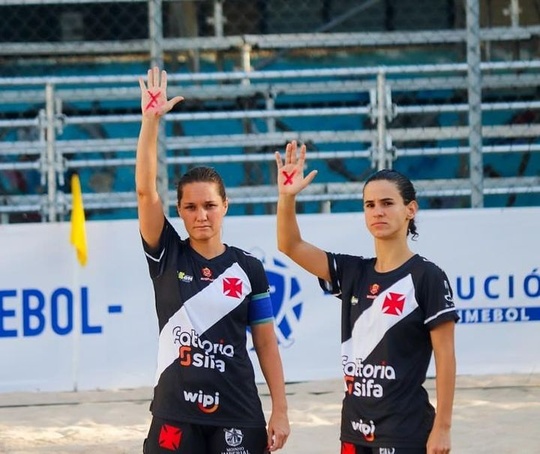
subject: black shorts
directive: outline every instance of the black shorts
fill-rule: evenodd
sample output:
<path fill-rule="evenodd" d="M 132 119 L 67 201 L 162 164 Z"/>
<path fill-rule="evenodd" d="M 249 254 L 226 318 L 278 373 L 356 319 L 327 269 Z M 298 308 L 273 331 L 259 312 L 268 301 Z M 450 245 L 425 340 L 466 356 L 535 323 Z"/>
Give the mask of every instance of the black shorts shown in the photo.
<path fill-rule="evenodd" d="M 356 445 L 350 443 L 342 442 L 341 449 L 341 454 L 426 454 L 426 448 L 407 448 L 385 447 L 368 447 Z"/>
<path fill-rule="evenodd" d="M 159 418 L 154 416 L 149 429 L 148 435 L 143 444 L 143 454 L 219 454 L 229 451 L 233 448 L 235 453 L 268 454 L 266 428 L 225 427 L 184 423 Z"/>

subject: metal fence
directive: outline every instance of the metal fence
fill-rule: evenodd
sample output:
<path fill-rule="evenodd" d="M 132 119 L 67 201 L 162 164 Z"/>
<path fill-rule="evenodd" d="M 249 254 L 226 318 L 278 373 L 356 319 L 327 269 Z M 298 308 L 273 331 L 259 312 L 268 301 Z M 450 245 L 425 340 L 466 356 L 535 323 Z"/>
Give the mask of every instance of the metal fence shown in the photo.
<path fill-rule="evenodd" d="M 374 168 L 394 167 L 409 174 L 417 184 L 422 203 L 428 207 L 507 206 L 537 204 L 540 198 L 539 107 L 538 9 L 535 1 L 345 1 L 242 1 L 238 0 L 81 2 L 74 0 L 0 0 L 0 16 L 4 22 L 0 35 L 0 218 L 5 222 L 65 220 L 70 208 L 69 174 L 75 170 L 82 176 L 85 205 L 90 219 L 134 217 L 133 165 L 140 110 L 137 77 L 156 63 L 170 71 L 170 94 L 182 94 L 187 100 L 168 118 L 160 142 L 160 191 L 168 207 L 175 206 L 173 182 L 190 164 L 213 164 L 225 176 L 234 214 L 272 213 L 276 200 L 272 151 L 294 138 L 309 145 L 311 166 L 319 168 L 319 176 L 302 197 L 304 211 L 341 211 L 353 209 L 361 194 L 361 182 Z"/>

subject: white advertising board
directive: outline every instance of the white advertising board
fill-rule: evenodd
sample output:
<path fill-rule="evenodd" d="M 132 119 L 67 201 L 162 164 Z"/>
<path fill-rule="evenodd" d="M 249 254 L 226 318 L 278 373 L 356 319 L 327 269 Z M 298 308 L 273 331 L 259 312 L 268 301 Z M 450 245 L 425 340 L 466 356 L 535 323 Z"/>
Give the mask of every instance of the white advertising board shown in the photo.
<path fill-rule="evenodd" d="M 89 256 L 87 267 L 81 267 L 69 242 L 69 223 L 0 225 L 0 391 L 111 389 L 153 385 L 157 353 L 157 325 L 154 309 L 153 293 L 136 221 L 87 222 Z M 436 263 L 448 273 L 461 319 L 456 330 L 458 374 L 529 373 L 540 371 L 540 312 L 540 208 L 502 209 L 421 211 L 416 219 L 420 235 L 410 246 L 417 252 Z M 233 217 L 226 218 L 223 235 L 225 242 L 248 250 L 263 260 L 271 286 L 276 315 L 276 326 L 287 382 L 340 377 L 340 301 L 322 292 L 316 280 L 276 250 L 275 218 L 271 216 Z M 369 256 L 373 255 L 373 242 L 365 228 L 362 213 L 304 215 L 299 218 L 304 238 L 327 250 Z M 177 219 L 172 222 L 184 236 L 181 222 Z M 261 375 L 253 355 L 259 381 Z"/>

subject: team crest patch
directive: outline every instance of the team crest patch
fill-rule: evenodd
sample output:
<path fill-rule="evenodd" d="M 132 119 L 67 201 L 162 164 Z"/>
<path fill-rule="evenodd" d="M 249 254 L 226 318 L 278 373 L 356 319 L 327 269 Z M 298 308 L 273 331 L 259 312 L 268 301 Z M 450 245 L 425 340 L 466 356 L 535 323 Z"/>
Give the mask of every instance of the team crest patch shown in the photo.
<path fill-rule="evenodd" d="M 240 445 L 242 443 L 243 439 L 243 434 L 241 430 L 234 428 L 230 428 L 232 429 L 224 429 L 225 436 L 225 440 L 228 445 L 232 447 L 236 447 Z"/>
<path fill-rule="evenodd" d="M 174 451 L 178 449 L 180 445 L 182 436 L 182 430 L 179 428 L 168 424 L 164 424 L 161 428 L 159 438 L 159 447 L 169 450 Z"/>
<path fill-rule="evenodd" d="M 225 278 L 223 281 L 223 293 L 229 297 L 238 298 L 242 297 L 242 283 L 241 279 L 237 278 Z"/>
<path fill-rule="evenodd" d="M 405 295 L 391 292 L 389 292 L 386 296 L 382 306 L 382 312 L 389 315 L 393 315 L 400 316 L 403 312 L 404 307 L 405 303 Z"/>

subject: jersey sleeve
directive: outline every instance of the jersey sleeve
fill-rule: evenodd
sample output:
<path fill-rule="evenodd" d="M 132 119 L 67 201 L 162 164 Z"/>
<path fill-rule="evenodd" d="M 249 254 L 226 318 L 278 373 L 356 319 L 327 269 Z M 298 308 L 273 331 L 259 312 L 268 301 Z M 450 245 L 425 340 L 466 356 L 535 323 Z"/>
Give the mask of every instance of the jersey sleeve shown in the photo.
<path fill-rule="evenodd" d="M 327 252 L 326 253 L 330 275 L 330 281 L 326 281 L 319 278 L 318 281 L 320 286 L 325 293 L 333 295 L 341 299 L 343 294 L 347 290 L 342 287 L 349 285 L 355 281 L 355 273 L 362 272 L 363 268 L 364 258 L 359 256 L 355 256 L 344 254 L 338 254 Z"/>
<path fill-rule="evenodd" d="M 162 274 L 167 260 L 167 254 L 171 251 L 173 242 L 175 238 L 179 238 L 178 234 L 170 223 L 166 217 L 160 237 L 158 246 L 155 248 L 151 248 L 144 240 L 141 235 L 141 237 L 143 248 L 149 269 L 150 277 L 154 279 Z"/>
<path fill-rule="evenodd" d="M 425 319 L 424 323 L 431 329 L 442 323 L 449 321 L 457 322 L 459 319 L 453 300 L 453 292 L 448 278 L 445 272 L 431 262 L 427 262 L 427 264 L 419 291 L 419 302 L 425 313 Z"/>
<path fill-rule="evenodd" d="M 248 308 L 248 323 L 250 325 L 270 322 L 274 320 L 273 306 L 271 300 L 268 279 L 262 263 L 257 259 L 253 257 L 251 261 L 250 272 L 249 276 L 252 287 L 252 293 Z"/>
<path fill-rule="evenodd" d="M 339 256 L 330 252 L 326 252 L 326 256 L 328 264 L 329 271 L 331 276 L 330 281 L 328 281 L 318 278 L 319 285 L 325 293 L 334 295 L 339 298 L 342 292 L 341 287 L 341 280 L 338 274 L 338 265 L 337 260 Z"/>

